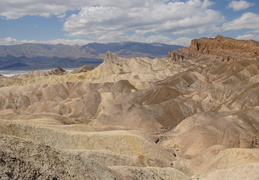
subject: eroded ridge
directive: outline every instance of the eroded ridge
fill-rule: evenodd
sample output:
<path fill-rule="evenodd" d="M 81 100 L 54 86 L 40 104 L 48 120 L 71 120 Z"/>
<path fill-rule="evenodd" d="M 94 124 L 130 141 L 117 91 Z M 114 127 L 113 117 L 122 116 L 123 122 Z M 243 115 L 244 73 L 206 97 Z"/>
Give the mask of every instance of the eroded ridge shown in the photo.
<path fill-rule="evenodd" d="M 0 76 L 0 179 L 143 179 L 241 179 L 258 180 L 259 157 L 259 75 L 258 42 L 237 40 L 220 36 L 214 38 L 204 38 L 193 40 L 190 47 L 169 52 L 167 57 L 154 59 L 144 58 L 134 58 L 126 59 L 107 52 L 104 62 L 96 68 L 86 66 L 71 72 L 66 72 L 59 68 L 48 73 L 34 72 L 24 75 L 9 77 Z"/>

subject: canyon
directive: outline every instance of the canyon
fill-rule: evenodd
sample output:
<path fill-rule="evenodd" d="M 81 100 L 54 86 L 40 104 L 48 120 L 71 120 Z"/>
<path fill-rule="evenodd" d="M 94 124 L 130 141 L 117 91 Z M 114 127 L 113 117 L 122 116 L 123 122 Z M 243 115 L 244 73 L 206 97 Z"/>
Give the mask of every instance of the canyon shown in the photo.
<path fill-rule="evenodd" d="M 71 72 L 67 72 L 60 68 L 48 72 L 34 71 L 30 73 L 10 77 L 0 76 L 0 179 L 68 179 L 131 180 L 138 179 L 147 180 L 151 179 L 180 180 L 215 180 L 219 179 L 234 180 L 259 180 L 259 42 L 251 40 L 238 40 L 218 35 L 214 38 L 206 38 L 194 39 L 189 47 L 170 51 L 166 57 L 157 58 L 137 57 L 130 58 L 122 57 L 108 51 L 105 56 L 103 63 L 94 68 L 87 66 L 81 67 Z"/>

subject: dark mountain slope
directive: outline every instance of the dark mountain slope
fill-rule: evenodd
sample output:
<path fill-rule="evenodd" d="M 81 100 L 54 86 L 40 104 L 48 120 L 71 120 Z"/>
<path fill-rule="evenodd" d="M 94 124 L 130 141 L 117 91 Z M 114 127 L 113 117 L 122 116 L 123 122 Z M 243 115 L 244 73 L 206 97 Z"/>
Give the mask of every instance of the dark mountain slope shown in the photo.
<path fill-rule="evenodd" d="M 183 46 L 160 44 L 152 44 L 132 42 L 126 42 L 124 43 L 110 43 L 106 44 L 96 43 L 91 43 L 84 46 L 80 46 L 76 45 L 72 46 L 60 44 L 55 45 L 41 44 L 26 44 L 6 46 L 0 46 L 0 69 L 32 69 L 53 68 L 58 66 L 65 67 L 65 68 L 69 67 L 73 68 L 82 66 L 87 64 L 92 66 L 96 66 L 101 63 L 107 51 L 112 52 L 122 57 L 147 57 L 152 58 L 161 57 L 166 55 L 168 51 L 177 49 Z M 19 64 L 26 64 L 26 66 L 17 66 L 17 62 Z"/>

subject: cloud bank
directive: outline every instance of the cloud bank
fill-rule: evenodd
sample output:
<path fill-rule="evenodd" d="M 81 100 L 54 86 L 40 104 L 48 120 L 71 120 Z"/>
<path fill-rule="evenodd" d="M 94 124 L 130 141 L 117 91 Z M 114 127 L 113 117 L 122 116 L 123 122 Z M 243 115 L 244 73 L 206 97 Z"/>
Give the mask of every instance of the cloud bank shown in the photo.
<path fill-rule="evenodd" d="M 258 34 L 259 30 L 259 15 L 251 12 L 246 12 L 239 17 L 228 22 L 221 11 L 213 9 L 213 5 L 218 2 L 210 0 L 135 0 L 128 1 L 122 0 L 52 0 L 0 0 L 0 18 L 8 20 L 20 18 L 24 16 L 40 16 L 48 18 L 55 16 L 59 18 L 63 23 L 63 30 L 68 39 L 58 39 L 44 42 L 52 44 L 56 43 L 71 44 L 85 44 L 89 42 L 108 42 L 137 41 L 150 43 L 155 42 L 171 44 L 180 44 L 188 47 L 191 35 L 200 35 L 217 33 L 219 34 L 226 31 L 249 30 L 249 32 L 242 34 Z M 235 12 L 246 9 L 256 4 L 243 0 L 238 1 L 232 1 L 228 4 L 228 8 L 232 8 Z M 11 38 L 3 38 L 1 44 L 8 44 L 24 42 L 34 42 L 26 40 L 20 41 Z M 70 38 L 76 38 L 73 40 Z"/>
<path fill-rule="evenodd" d="M 173 44 L 178 41 L 172 38 L 173 35 L 184 35 L 208 33 L 218 32 L 220 23 L 224 22 L 224 18 L 220 12 L 210 8 L 214 3 L 208 0 L 189 0 L 184 2 L 176 0 L 167 1 L 163 0 L 133 0 L 129 1 L 121 0 L 76 0 L 72 1 L 68 0 L 20 0 L 17 2 L 14 0 L 4 0 L 0 2 L 0 17 L 4 19 L 16 19 L 27 15 L 48 17 L 55 16 L 63 18 L 64 22 L 63 30 L 65 31 L 67 36 L 75 38 L 85 38 L 89 41 L 107 42 L 120 41 L 129 41 L 156 42 Z M 72 15 L 66 16 L 67 11 L 72 12 Z M 187 45 L 185 40 L 183 44 Z"/>
<path fill-rule="evenodd" d="M 179 1 L 171 2 L 158 1 L 146 0 L 145 3 L 138 6 L 125 6 L 127 7 L 119 6 L 87 6 L 81 9 L 79 13 L 71 15 L 64 24 L 64 30 L 68 32 L 68 36 L 75 37 L 87 37 L 98 40 L 113 40 L 117 39 L 122 40 L 126 38 L 130 40 L 139 39 L 142 37 L 148 37 L 151 39 L 156 37 L 156 35 L 163 35 L 163 39 L 171 35 L 194 34 L 194 33 L 198 34 L 210 32 L 216 32 L 218 28 L 219 30 L 218 23 L 223 22 L 224 18 L 220 13 L 209 8 L 213 4 L 207 0 L 203 1 L 199 0 L 191 0 L 184 2 Z"/>
<path fill-rule="evenodd" d="M 237 30 L 246 29 L 259 30 L 259 15 L 254 13 L 248 12 L 249 13 L 245 13 L 240 17 L 236 19 L 223 24 L 223 29 L 226 30 Z"/>
<path fill-rule="evenodd" d="M 49 44 L 57 44 L 74 45 L 84 45 L 92 42 L 90 41 L 79 39 L 56 39 L 47 41 L 43 41 L 27 40 L 18 40 L 14 38 L 10 37 L 8 37 L 6 38 L 0 39 L 0 45 L 12 45 L 19 44 L 32 43 Z"/>

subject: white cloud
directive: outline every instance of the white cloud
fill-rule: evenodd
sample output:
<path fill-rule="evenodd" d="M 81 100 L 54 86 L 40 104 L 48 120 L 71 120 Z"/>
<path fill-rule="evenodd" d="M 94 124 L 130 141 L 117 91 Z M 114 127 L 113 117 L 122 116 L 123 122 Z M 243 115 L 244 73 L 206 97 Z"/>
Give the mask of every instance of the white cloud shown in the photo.
<path fill-rule="evenodd" d="M 193 39 L 185 37 L 181 37 L 181 38 L 176 39 L 171 42 L 170 44 L 179 45 L 187 47 L 189 47 L 191 43 L 191 41 Z"/>
<path fill-rule="evenodd" d="M 235 12 L 236 11 L 244 10 L 250 7 L 255 5 L 255 3 L 251 3 L 244 0 L 239 0 L 241 1 L 232 1 L 228 4 L 228 8 L 232 8 Z"/>
<path fill-rule="evenodd" d="M 233 30 L 250 29 L 259 30 L 259 15 L 249 12 L 247 13 L 245 13 L 240 17 L 234 20 L 223 24 L 223 30 Z"/>
<path fill-rule="evenodd" d="M 160 43 L 171 44 L 169 43 L 173 40 L 167 36 L 163 35 L 153 35 L 151 36 L 150 36 L 146 38 L 143 38 L 146 40 L 143 42 L 150 43 Z"/>
<path fill-rule="evenodd" d="M 174 43 L 178 42 L 171 37 L 174 35 L 197 34 L 218 32 L 220 24 L 225 20 L 221 13 L 210 8 L 214 3 L 209 0 L 130 0 L 132 1 L 119 0 L 58 0 L 0 0 L 0 18 L 11 19 L 16 19 L 27 15 L 31 15 L 47 17 L 54 16 L 61 18 L 65 20 L 63 30 L 67 31 L 67 36 L 77 38 L 83 38 L 85 37 L 91 41 L 104 42 L 114 42 L 137 41 L 146 42 Z M 73 40 L 59 39 L 49 43 L 55 43 L 59 41 L 64 44 L 82 44 L 90 41 L 80 40 Z M 66 12 L 72 10 L 79 10 L 79 11 L 66 18 Z M 180 44 L 184 41 L 178 41 Z M 186 39 L 185 45 L 188 43 Z"/>
<path fill-rule="evenodd" d="M 185 2 L 180 1 L 176 1 L 165 3 L 161 0 L 155 1 L 147 0 L 140 6 L 127 6 L 127 8 L 110 4 L 109 6 L 86 6 L 77 14 L 71 15 L 64 24 L 64 30 L 67 31 L 69 36 L 74 37 L 87 37 L 98 41 L 103 40 L 105 36 L 111 40 L 116 40 L 116 38 L 124 37 L 130 39 L 138 36 L 147 38 L 155 33 L 155 34 L 159 34 L 165 37 L 169 35 L 180 34 L 186 34 L 212 32 L 218 31 L 220 29 L 216 26 L 224 21 L 224 17 L 218 12 L 209 8 L 213 3 L 208 0 L 189 0 Z M 114 36 L 118 33 L 118 37 Z"/>
<path fill-rule="evenodd" d="M 210 1 L 211 0 L 204 0 L 203 5 L 202 3 L 203 8 L 207 8 L 213 5 L 215 3 Z"/>
<path fill-rule="evenodd" d="M 258 41 L 259 41 L 259 34 L 253 33 L 255 34 L 251 33 L 249 34 L 247 34 L 241 35 L 235 38 L 237 39 L 244 40 L 248 40 L 252 39 Z"/>
<path fill-rule="evenodd" d="M 9 37 L 5 37 L 7 38 L 0 39 L 0 45 L 12 45 L 19 44 L 30 43 L 34 43 L 37 41 L 31 40 L 32 41 L 24 40 L 19 41 L 14 38 Z"/>
<path fill-rule="evenodd" d="M 7 19 L 15 19 L 28 15 L 35 15 L 39 16 L 48 17 L 52 15 L 59 15 L 65 12 L 66 10 L 65 6 L 54 4 L 52 6 L 49 4 L 37 1 L 33 2 L 32 0 L 26 0 L 16 1 L 11 1 L 3 0 L 5 1 L 0 1 L 0 17 Z"/>
<path fill-rule="evenodd" d="M 6 38 L 0 39 L 0 45 L 13 45 L 17 44 L 32 43 L 49 44 L 58 44 L 62 43 L 60 44 L 73 45 L 84 45 L 90 43 L 91 41 L 84 40 L 80 39 L 56 39 L 47 41 L 43 41 L 27 40 L 18 40 L 14 38 L 8 37 Z"/>
<path fill-rule="evenodd" d="M 0 39 L 0 45 L 11 45 L 16 44 L 17 40 L 13 38 L 9 37 L 6 37 L 8 38 Z"/>
<path fill-rule="evenodd" d="M 236 38 L 237 39 L 251 39 L 255 36 L 252 34 L 243 34 L 245 35 L 241 35 Z"/>
<path fill-rule="evenodd" d="M 135 0 L 128 1 L 122 0 L 72 0 L 74 1 L 68 0 L 1 0 L 0 3 L 0 18 L 9 19 L 15 19 L 28 15 L 33 15 L 38 16 L 49 17 L 53 15 L 55 15 L 62 18 L 67 11 L 74 10 L 79 10 L 83 7 L 88 6 L 96 7 L 97 6 L 103 6 L 107 7 L 108 6 L 121 7 L 125 8 L 143 6 L 147 1 L 152 2 L 156 0 L 141 0 L 143 1 Z M 160 1 L 162 0 L 157 0 Z"/>

